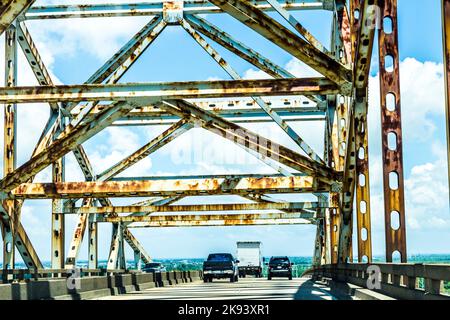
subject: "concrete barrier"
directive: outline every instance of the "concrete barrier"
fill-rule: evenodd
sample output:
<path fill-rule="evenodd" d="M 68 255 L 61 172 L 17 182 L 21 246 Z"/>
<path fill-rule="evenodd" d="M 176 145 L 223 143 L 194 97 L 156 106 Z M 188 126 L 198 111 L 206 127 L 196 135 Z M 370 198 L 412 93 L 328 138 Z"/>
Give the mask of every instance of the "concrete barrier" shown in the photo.
<path fill-rule="evenodd" d="M 201 272 L 197 271 L 169 271 L 171 272 L 153 273 L 129 273 L 77 278 L 45 278 L 23 282 L 7 284 L 0 284 L 0 300 L 28 300 L 51 299 L 89 299 L 111 295 L 115 295 L 158 287 L 169 286 L 201 280 Z"/>

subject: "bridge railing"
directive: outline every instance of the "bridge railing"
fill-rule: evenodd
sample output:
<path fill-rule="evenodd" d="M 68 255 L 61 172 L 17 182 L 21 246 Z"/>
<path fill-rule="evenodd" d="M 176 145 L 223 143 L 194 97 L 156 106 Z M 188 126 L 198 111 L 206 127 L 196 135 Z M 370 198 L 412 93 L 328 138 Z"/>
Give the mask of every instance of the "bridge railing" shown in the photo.
<path fill-rule="evenodd" d="M 450 282 L 450 265 L 430 264 L 403 264 L 377 263 L 375 264 L 350 264 L 326 265 L 308 270 L 304 274 L 304 276 L 311 276 L 315 279 L 331 279 L 338 282 L 344 282 L 367 288 L 388 296 L 398 299 L 450 299 L 450 291 L 444 287 Z"/>
<path fill-rule="evenodd" d="M 115 270 L 97 269 L 92 269 L 79 268 L 75 269 L 12 269 L 0 270 L 0 279 L 5 283 L 16 281 L 36 280 L 44 278 L 66 278 L 71 276 L 75 274 L 76 277 L 81 277 L 101 276 L 117 274 L 130 273 L 130 270 L 125 270 L 119 269 Z"/>

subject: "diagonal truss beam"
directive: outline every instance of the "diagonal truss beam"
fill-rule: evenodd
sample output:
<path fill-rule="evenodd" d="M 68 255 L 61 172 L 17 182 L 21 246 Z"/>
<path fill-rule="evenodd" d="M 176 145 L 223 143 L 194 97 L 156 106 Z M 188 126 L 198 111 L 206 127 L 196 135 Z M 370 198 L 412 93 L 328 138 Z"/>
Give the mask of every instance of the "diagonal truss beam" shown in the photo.
<path fill-rule="evenodd" d="M 135 237 L 129 229 L 125 227 L 123 231 L 124 233 L 124 239 L 133 250 L 135 252 L 139 252 L 141 256 L 141 258 L 144 263 L 148 263 L 152 262 L 152 260 L 151 256 L 147 253 L 145 249 Z"/>
<path fill-rule="evenodd" d="M 22 183 L 27 181 L 46 167 L 66 154 L 78 145 L 85 141 L 105 128 L 132 109 L 139 105 L 135 103 L 130 103 L 118 102 L 113 107 L 102 112 L 93 119 L 74 128 L 67 128 L 58 139 L 53 142 L 47 149 L 39 153 L 13 172 L 4 177 L 0 182 L 0 190 L 5 193 L 10 191 Z"/>
<path fill-rule="evenodd" d="M 97 176 L 96 181 L 106 181 L 122 172 L 136 163 L 169 143 L 193 127 L 193 126 L 188 120 L 182 119 L 145 145 L 143 146 L 135 152 L 106 170 Z"/>
<path fill-rule="evenodd" d="M 35 2 L 35 0 L 5 0 L 0 3 L 0 35 L 12 24 L 17 17 L 21 14 Z"/>
<path fill-rule="evenodd" d="M 167 108 L 168 111 L 178 113 L 182 116 L 191 115 L 199 119 L 202 127 L 215 133 L 242 146 L 247 149 L 257 153 L 266 158 L 276 161 L 301 172 L 313 175 L 316 175 L 325 181 L 332 183 L 338 180 L 338 174 L 327 166 L 319 164 L 312 160 L 270 140 L 260 136 L 246 129 L 221 118 L 207 111 L 201 109 L 186 101 L 177 100 L 175 101 L 169 101 L 161 105 L 161 108 Z"/>
<path fill-rule="evenodd" d="M 273 120 L 283 131 L 285 131 L 292 140 L 312 159 L 317 162 L 323 164 L 323 160 L 314 151 L 292 128 L 260 97 L 251 97 Z M 241 76 L 225 61 L 215 49 L 207 43 L 203 37 L 199 34 L 184 20 L 180 23 L 187 32 L 209 55 L 235 80 L 242 80 Z"/>
<path fill-rule="evenodd" d="M 343 91 L 349 92 L 351 85 L 351 71 L 337 61 L 330 57 L 313 46 L 276 21 L 269 17 L 269 16 L 246 1 L 238 0 L 225 1 L 223 0 L 212 0 L 210 1 L 261 35 L 308 65 L 331 80 L 342 86 Z"/>
<path fill-rule="evenodd" d="M 266 0 L 283 18 L 303 36 L 309 43 L 322 52 L 327 53 L 325 54 L 330 55 L 330 53 L 320 42 L 288 11 L 280 4 L 278 0 Z"/>
<path fill-rule="evenodd" d="M 41 85 L 53 85 L 53 82 L 47 69 L 28 30 L 23 22 L 16 25 L 17 36 L 17 40 L 20 45 L 25 56 L 40 86 Z M 49 103 L 53 113 L 54 112 L 58 112 L 59 108 L 58 103 Z"/>
<path fill-rule="evenodd" d="M 236 40 L 230 35 L 217 27 L 208 21 L 196 15 L 186 15 L 185 19 L 193 29 L 214 41 L 251 64 L 275 78 L 295 78 L 290 72 L 266 58 L 251 48 L 241 42 Z"/>
<path fill-rule="evenodd" d="M 129 41 L 88 79 L 86 83 L 98 83 L 107 79 L 107 83 L 112 84 L 118 82 L 122 77 L 139 57 L 165 28 L 166 24 L 159 16 L 155 17 L 147 24 Z M 67 265 L 69 266 L 75 263 L 88 221 L 87 215 L 79 215 L 77 219 L 77 223 L 72 237 L 70 249 L 68 254 Z M 81 144 L 73 150 L 74 154 L 87 181 L 95 180 L 95 174 L 87 156 Z M 97 106 L 98 100 L 85 106 L 75 117 L 72 121 L 71 125 L 76 126 L 82 121 L 86 121 L 87 115 Z M 125 232 L 125 240 L 129 243 L 133 244 L 132 248 L 142 248 L 135 238 L 131 238 L 131 234 Z M 89 222 L 91 235 L 95 237 L 97 231 L 95 223 Z M 99 199 L 100 204 L 107 205 L 112 204 L 106 199 Z M 69 111 L 74 108 L 74 104 L 68 104 L 66 112 L 71 115 Z M 96 239 L 92 239 L 95 245 L 89 247 L 90 250 L 96 251 Z M 146 260 L 149 255 L 143 250 L 140 255 Z M 93 265 L 96 260 L 96 252 L 92 254 Z"/>

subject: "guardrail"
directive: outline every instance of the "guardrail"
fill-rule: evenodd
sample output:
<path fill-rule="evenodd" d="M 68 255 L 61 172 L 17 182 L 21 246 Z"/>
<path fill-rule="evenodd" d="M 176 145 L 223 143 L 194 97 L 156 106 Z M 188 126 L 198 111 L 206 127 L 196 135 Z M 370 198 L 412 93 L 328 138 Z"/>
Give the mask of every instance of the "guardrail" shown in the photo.
<path fill-rule="evenodd" d="M 12 269 L 0 270 L 0 279 L 5 283 L 16 281 L 37 280 L 43 278 L 66 278 L 72 276 L 76 271 L 76 276 L 79 277 L 101 276 L 117 274 L 130 273 L 129 270 L 116 269 L 118 270 L 94 269 L 76 268 L 74 269 Z"/>
<path fill-rule="evenodd" d="M 444 290 L 444 283 L 450 282 L 450 265 L 428 264 L 400 264 L 378 263 L 376 264 L 350 264 L 326 265 L 308 270 L 302 275 L 307 276 L 312 276 L 313 280 L 326 278 L 339 282 L 344 282 L 372 290 L 397 299 L 417 300 L 432 299 L 450 299 L 449 292 Z"/>
<path fill-rule="evenodd" d="M 74 275 L 71 269 L 41 269 L 39 270 L 7 270 L 3 272 L 3 276 L 16 277 L 0 285 L 0 300 L 25 300 L 48 299 L 86 299 L 97 298 L 103 296 L 115 295 L 158 287 L 171 286 L 194 281 L 198 281 L 202 279 L 202 271 L 175 271 L 146 273 L 135 270 L 79 269 Z"/>

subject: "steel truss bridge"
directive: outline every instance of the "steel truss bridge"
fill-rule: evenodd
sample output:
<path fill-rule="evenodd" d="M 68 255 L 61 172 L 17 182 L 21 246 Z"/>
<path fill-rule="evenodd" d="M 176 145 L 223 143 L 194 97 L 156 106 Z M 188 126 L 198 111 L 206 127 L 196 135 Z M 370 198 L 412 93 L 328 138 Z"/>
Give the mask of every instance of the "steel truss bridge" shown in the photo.
<path fill-rule="evenodd" d="M 125 241 L 133 250 L 136 263 L 151 261 L 151 257 L 132 233 L 132 228 L 202 226 L 222 226 L 288 224 L 314 224 L 317 228 L 314 249 L 314 276 L 344 277 L 348 281 L 365 279 L 368 275 L 361 266 L 372 263 L 371 219 L 367 115 L 368 111 L 368 82 L 374 44 L 379 54 L 386 251 L 387 266 L 383 266 L 383 283 L 415 291 L 417 276 L 426 279 L 425 292 L 439 295 L 442 282 L 450 280 L 449 266 L 436 266 L 433 272 L 417 271 L 407 261 L 401 109 L 397 13 L 397 0 L 324 0 L 290 1 L 196 0 L 138 3 L 36 6 L 32 0 L 3 0 L 0 6 L 0 33 L 5 34 L 5 86 L 0 88 L 0 103 L 4 104 L 4 177 L 0 180 L 1 214 L 4 274 L 15 274 L 15 247 L 31 272 L 44 272 L 42 263 L 21 222 L 21 209 L 26 199 L 51 199 L 51 262 L 53 270 L 71 269 L 75 266 L 82 241 L 88 241 L 89 269 L 98 269 L 97 239 L 99 223 L 110 223 L 113 229 L 107 268 L 111 272 L 125 268 Z M 148 23 L 81 85 L 55 85 L 27 27 L 28 20 L 110 17 L 129 17 L 148 16 Z M 278 172 L 272 175 L 246 174 L 233 175 L 118 178 L 117 175 L 193 128 L 200 127 L 232 142 Z M 182 27 L 229 76 L 230 80 L 151 83 L 124 83 L 120 81 L 134 63 L 166 28 L 174 25 Z M 82 144 L 108 126 L 166 125 L 168 129 L 118 163 L 101 173 L 94 171 Z M 227 14 L 319 73 L 317 77 L 299 78 L 209 21 L 204 15 Z M 50 116 L 30 159 L 17 167 L 17 110 L 21 103 L 49 103 Z M 304 10 L 325 10 L 332 13 L 331 44 L 328 49 L 309 32 L 292 13 Z M 319 154 L 290 126 L 293 121 L 323 121 L 325 125 L 324 154 Z M 244 128 L 241 123 L 275 122 L 303 151 L 297 152 Z M 245 80 L 214 48 L 217 44 L 269 75 L 270 79 Z M 245 204 L 237 203 L 178 205 L 177 201 L 186 197 L 236 194 L 253 202 Z M 21 48 L 39 84 L 27 87 L 17 86 L 17 51 Z M 74 153 L 86 181 L 65 182 L 64 155 Z M 449 74 L 450 20 L 450 0 L 443 0 L 444 44 L 447 79 Z M 275 200 L 270 194 L 313 194 L 317 200 L 313 202 L 291 202 Z M 114 206 L 109 199 L 115 197 L 142 197 L 143 201 L 127 206 Z M 50 165 L 52 169 L 52 181 L 37 184 L 33 178 Z M 77 214 L 76 230 L 67 235 L 64 221 L 67 214 Z M 357 243 L 352 243 L 352 230 L 356 223 Z M 357 263 L 353 263 L 352 246 L 357 247 Z M 65 251 L 66 236 L 71 237 L 69 251 Z M 272 12 L 287 22 L 282 24 L 272 17 Z M 400 263 L 392 264 L 394 255 L 400 256 Z M 446 94 L 450 95 L 450 86 L 447 81 Z M 246 210 L 253 213 L 232 213 Z"/>

